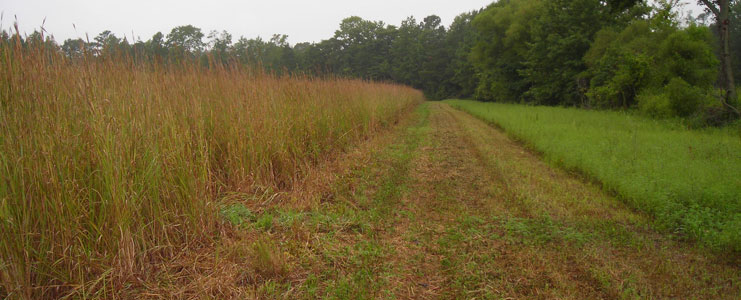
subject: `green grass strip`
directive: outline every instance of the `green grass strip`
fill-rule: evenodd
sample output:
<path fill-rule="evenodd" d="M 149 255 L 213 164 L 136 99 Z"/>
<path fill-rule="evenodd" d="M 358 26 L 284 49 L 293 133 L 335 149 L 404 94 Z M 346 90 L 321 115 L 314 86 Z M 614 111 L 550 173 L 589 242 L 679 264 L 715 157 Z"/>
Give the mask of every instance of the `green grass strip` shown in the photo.
<path fill-rule="evenodd" d="M 697 240 L 700 245 L 722 252 L 741 253 L 741 135 L 736 128 L 691 130 L 674 121 L 656 121 L 622 112 L 595 111 L 567 108 L 530 106 L 447 99 L 446 103 L 502 128 L 510 135 L 543 154 L 546 160 L 568 170 L 575 170 L 602 184 L 605 189 L 616 194 L 634 208 L 654 216 L 656 228 L 684 239 Z"/>

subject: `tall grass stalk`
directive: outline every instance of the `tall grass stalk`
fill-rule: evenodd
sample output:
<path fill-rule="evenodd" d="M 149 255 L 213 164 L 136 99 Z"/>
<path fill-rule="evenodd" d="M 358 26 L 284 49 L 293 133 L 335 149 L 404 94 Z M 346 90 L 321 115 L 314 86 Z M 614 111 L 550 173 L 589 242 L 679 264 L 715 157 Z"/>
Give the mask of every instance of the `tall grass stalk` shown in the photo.
<path fill-rule="evenodd" d="M 298 76 L 277 76 L 244 67 L 213 66 L 207 69 L 193 63 L 169 66 L 155 63 L 137 63 L 126 57 L 90 57 L 74 61 L 38 45 L 3 44 L 0 48 L 0 284 L 0 297 L 45 298 L 73 294 L 81 297 L 111 295 L 149 275 L 152 265 L 217 235 L 217 203 L 224 193 L 249 190 L 256 185 L 291 188 L 312 166 L 395 121 L 405 109 L 423 100 L 421 93 L 408 87 L 344 79 L 320 79 Z"/>

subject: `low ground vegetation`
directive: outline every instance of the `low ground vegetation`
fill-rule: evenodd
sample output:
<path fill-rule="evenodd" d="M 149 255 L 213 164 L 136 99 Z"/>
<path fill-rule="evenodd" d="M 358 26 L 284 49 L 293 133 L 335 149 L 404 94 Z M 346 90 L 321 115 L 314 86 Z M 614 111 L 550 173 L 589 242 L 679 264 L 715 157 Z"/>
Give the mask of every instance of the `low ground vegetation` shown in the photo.
<path fill-rule="evenodd" d="M 678 121 L 658 121 L 620 112 L 605 112 L 551 107 L 488 103 L 458 100 L 445 101 L 475 116 L 502 128 L 512 136 L 544 154 L 545 158 L 557 165 L 577 172 L 597 181 L 607 190 L 615 193 L 635 209 L 654 215 L 657 227 L 678 237 L 697 240 L 704 246 L 718 251 L 738 254 L 741 249 L 741 171 L 738 167 L 741 163 L 741 131 L 737 128 L 691 130 Z"/>

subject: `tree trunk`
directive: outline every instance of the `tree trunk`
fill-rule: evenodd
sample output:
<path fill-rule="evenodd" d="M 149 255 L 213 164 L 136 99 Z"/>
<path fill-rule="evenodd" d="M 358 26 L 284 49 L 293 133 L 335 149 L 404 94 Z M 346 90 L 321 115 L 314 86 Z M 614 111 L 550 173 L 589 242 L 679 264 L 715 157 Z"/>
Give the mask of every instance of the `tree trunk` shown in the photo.
<path fill-rule="evenodd" d="M 736 102 L 736 97 L 735 84 L 732 69 L 731 56 L 729 42 L 730 30 L 729 9 L 730 11 L 729 2 L 731 0 L 719 0 L 719 11 L 717 17 L 717 21 L 720 39 L 720 50 L 722 87 L 726 91 L 724 103 L 737 114 L 740 112 L 729 104 Z"/>

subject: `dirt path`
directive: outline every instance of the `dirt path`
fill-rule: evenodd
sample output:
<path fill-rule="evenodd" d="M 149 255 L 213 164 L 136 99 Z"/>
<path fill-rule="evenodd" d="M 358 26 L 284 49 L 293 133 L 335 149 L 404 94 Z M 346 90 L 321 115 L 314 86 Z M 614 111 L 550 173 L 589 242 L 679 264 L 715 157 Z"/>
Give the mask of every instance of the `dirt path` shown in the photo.
<path fill-rule="evenodd" d="M 395 131 L 340 160 L 343 171 L 332 173 L 331 180 L 313 196 L 308 193 L 300 194 L 317 201 L 299 207 L 278 203 L 263 208 L 247 205 L 254 215 L 248 214 L 218 247 L 195 256 L 194 263 L 182 263 L 158 279 L 141 295 L 153 298 L 216 298 L 355 299 L 621 299 L 627 298 L 739 299 L 741 272 L 738 263 L 704 253 L 693 245 L 675 241 L 653 231 L 648 218 L 632 211 L 594 185 L 550 166 L 494 128 L 443 103 L 430 102 L 423 105 Z"/>

